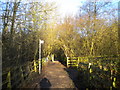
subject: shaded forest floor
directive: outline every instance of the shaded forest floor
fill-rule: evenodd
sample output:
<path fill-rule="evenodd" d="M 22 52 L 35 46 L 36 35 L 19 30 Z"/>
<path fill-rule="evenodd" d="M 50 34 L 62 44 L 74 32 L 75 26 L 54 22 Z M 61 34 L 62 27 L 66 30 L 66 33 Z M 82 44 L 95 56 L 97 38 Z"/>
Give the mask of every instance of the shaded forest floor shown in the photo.
<path fill-rule="evenodd" d="M 32 82 L 27 85 L 26 84 L 26 88 L 33 88 L 35 89 L 46 88 L 50 89 L 48 88 L 75 88 L 79 87 L 77 85 L 78 82 L 77 81 L 78 71 L 74 69 L 68 68 L 67 68 L 59 62 L 57 61 L 53 61 L 55 62 L 48 62 L 48 64 L 44 67 L 43 68 L 42 73 L 43 74 L 34 76 L 33 80 L 29 82 Z"/>

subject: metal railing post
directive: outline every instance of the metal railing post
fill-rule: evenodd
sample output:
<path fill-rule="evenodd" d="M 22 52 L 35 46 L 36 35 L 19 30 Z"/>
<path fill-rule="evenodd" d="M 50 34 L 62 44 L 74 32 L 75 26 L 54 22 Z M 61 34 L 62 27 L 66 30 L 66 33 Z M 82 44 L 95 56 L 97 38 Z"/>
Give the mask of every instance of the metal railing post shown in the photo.
<path fill-rule="evenodd" d="M 39 74 L 41 74 L 41 40 L 39 38 Z"/>

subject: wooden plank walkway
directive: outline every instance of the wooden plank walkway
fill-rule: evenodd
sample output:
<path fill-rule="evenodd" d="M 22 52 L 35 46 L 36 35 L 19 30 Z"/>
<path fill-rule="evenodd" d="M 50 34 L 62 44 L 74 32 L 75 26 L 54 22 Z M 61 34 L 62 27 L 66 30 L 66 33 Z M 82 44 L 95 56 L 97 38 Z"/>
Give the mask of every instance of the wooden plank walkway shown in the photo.
<path fill-rule="evenodd" d="M 47 66 L 44 68 L 44 73 L 43 71 L 44 75 L 43 78 L 42 78 L 38 84 L 37 83 L 36 89 L 39 88 L 37 89 L 42 88 L 75 88 L 75 86 L 73 82 L 69 76 L 65 69 L 67 68 L 60 63 L 61 62 L 55 61 L 53 62 L 49 62 Z"/>

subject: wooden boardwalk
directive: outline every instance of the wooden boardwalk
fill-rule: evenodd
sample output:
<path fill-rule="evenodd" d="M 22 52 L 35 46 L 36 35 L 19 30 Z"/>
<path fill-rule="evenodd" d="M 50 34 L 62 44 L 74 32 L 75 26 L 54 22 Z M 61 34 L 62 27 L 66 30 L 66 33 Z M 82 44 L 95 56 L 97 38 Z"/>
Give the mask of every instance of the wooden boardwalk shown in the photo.
<path fill-rule="evenodd" d="M 35 88 L 37 89 L 42 88 L 75 88 L 75 86 L 73 82 L 69 76 L 65 69 L 67 68 L 60 63 L 61 62 L 55 61 L 53 62 L 49 62 L 47 66 L 44 68 L 44 73 L 43 71 L 44 75 L 40 81 Z"/>

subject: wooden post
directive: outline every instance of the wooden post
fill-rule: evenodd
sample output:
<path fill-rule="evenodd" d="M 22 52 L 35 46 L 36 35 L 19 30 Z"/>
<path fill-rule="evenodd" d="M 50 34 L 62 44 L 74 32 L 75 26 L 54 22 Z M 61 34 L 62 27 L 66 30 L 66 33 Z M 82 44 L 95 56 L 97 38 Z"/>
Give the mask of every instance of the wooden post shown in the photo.
<path fill-rule="evenodd" d="M 19 84 L 21 87 L 24 81 L 24 76 L 22 67 L 24 66 L 20 66 L 19 68 L 21 73 L 20 72 L 21 77 L 20 75 L 21 80 L 21 84 L 20 82 Z"/>
<path fill-rule="evenodd" d="M 78 69 L 79 63 L 80 60 L 78 59 L 80 59 L 78 56 L 77 67 Z"/>
<path fill-rule="evenodd" d="M 67 67 L 69 67 L 68 63 L 69 61 L 68 62 L 69 58 L 68 56 L 67 58 Z"/>
<path fill-rule="evenodd" d="M 7 82 L 8 80 L 7 88 L 10 88 L 11 90 L 11 75 L 10 70 L 7 75 Z"/>
<path fill-rule="evenodd" d="M 21 65 L 20 68 L 22 80 L 23 82 L 24 78 L 23 71 Z"/>
<path fill-rule="evenodd" d="M 37 72 L 36 63 L 35 59 L 34 62 L 34 71 Z"/>
<path fill-rule="evenodd" d="M 54 62 L 54 54 L 52 54 L 52 62 Z"/>
<path fill-rule="evenodd" d="M 116 83 L 116 77 L 114 77 L 113 80 L 113 87 L 116 88 L 117 88 Z"/>

